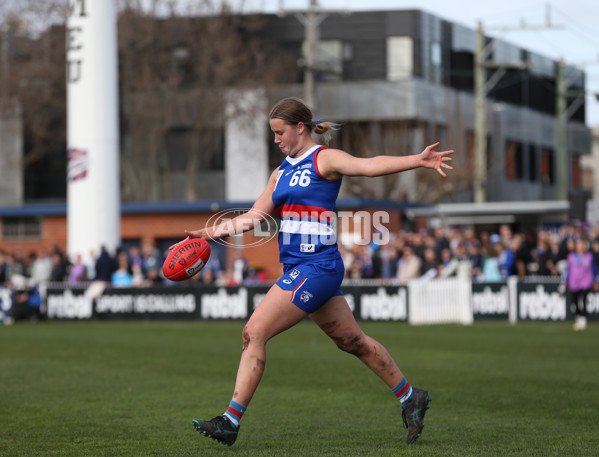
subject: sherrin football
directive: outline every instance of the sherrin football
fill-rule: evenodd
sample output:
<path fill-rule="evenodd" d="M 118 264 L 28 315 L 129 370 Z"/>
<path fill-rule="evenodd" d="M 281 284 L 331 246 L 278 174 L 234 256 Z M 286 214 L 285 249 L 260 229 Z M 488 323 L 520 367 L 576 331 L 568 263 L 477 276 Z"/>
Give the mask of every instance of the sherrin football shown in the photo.
<path fill-rule="evenodd" d="M 173 281 L 182 281 L 188 279 L 198 273 L 204 267 L 210 256 L 211 251 L 209 243 L 205 239 L 193 238 L 179 243 L 176 247 L 171 250 L 163 265 L 163 273 L 166 278 Z"/>

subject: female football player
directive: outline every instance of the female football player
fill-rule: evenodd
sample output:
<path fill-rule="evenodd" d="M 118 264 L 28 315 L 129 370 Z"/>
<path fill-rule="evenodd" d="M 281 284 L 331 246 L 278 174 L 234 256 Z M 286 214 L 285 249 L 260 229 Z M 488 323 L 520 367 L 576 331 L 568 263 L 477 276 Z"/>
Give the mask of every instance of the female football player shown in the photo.
<path fill-rule="evenodd" d="M 340 349 L 356 356 L 384 381 L 401 404 L 404 423 L 408 431 L 407 441 L 409 445 L 418 438 L 424 425 L 423 421 L 430 399 L 428 391 L 411 386 L 385 348 L 360 329 L 340 288 L 344 273 L 344 265 L 339 253 L 332 223 L 337 198 L 343 176 L 381 176 L 421 167 L 433 169 L 444 176 L 453 151 L 435 151 L 439 143 L 428 146 L 420 154 L 403 156 L 378 156 L 370 158 L 357 158 L 339 149 L 329 149 L 315 142 L 312 137 L 329 133 L 334 126 L 330 123 L 312 120 L 312 111 L 300 99 L 288 98 L 280 101 L 271 109 L 269 120 L 275 142 L 285 157 L 282 163 L 271 175 L 264 191 L 249 211 L 225 224 L 186 232 L 188 238 L 214 239 L 251 229 L 275 211 L 281 219 L 279 236 L 280 260 L 284 267 L 284 274 L 270 289 L 243 329 L 243 347 L 232 400 L 224 413 L 208 421 L 193 420 L 195 428 L 207 436 L 229 445 L 234 443 L 238 434 L 240 421 L 254 394 L 263 374 L 266 361 L 266 343 L 273 337 L 308 317 L 326 333 Z"/>

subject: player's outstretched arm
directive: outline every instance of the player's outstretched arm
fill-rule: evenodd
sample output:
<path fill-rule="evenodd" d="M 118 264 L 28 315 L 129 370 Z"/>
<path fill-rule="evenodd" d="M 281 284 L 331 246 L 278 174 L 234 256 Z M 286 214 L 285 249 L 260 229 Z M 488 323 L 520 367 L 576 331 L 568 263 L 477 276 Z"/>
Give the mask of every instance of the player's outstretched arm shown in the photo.
<path fill-rule="evenodd" d="M 229 220 L 216 225 L 196 230 L 184 230 L 186 237 L 183 241 L 192 238 L 200 238 L 208 240 L 217 239 L 251 230 L 258 224 L 274 212 L 274 206 L 272 202 L 272 194 L 276 185 L 277 168 L 271 175 L 266 188 L 249 211 Z M 168 248 L 172 249 L 180 243 L 176 243 Z"/>
<path fill-rule="evenodd" d="M 428 146 L 419 154 L 403 156 L 378 156 L 370 158 L 361 158 L 355 157 L 341 150 L 335 149 L 323 150 L 318 157 L 318 165 L 320 173 L 328 179 L 338 179 L 342 176 L 365 176 L 376 177 L 396 173 L 421 167 L 435 169 L 441 176 L 446 176 L 444 169 L 452 170 L 454 168 L 448 164 L 452 159 L 453 150 L 439 151 L 434 150 L 439 146 L 438 142 Z"/>

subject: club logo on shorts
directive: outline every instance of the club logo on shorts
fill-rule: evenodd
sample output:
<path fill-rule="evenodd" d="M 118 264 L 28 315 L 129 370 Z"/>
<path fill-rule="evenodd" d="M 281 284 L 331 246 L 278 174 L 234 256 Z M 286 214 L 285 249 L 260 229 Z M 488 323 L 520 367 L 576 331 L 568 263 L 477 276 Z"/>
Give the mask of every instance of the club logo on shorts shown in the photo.
<path fill-rule="evenodd" d="M 308 302 L 313 296 L 310 292 L 304 290 L 300 297 L 300 300 L 304 303 Z"/>
<path fill-rule="evenodd" d="M 299 276 L 300 272 L 299 270 L 295 269 L 289 274 L 289 278 L 290 276 L 291 280 L 294 280 Z"/>

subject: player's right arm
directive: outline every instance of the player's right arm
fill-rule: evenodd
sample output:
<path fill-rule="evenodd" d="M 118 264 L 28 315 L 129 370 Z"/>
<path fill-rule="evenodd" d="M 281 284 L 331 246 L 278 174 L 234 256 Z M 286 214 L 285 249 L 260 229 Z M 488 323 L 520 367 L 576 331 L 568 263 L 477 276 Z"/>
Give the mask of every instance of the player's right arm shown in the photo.
<path fill-rule="evenodd" d="M 191 238 L 202 238 L 208 240 L 221 238 L 245 232 L 251 230 L 258 224 L 267 218 L 275 209 L 272 201 L 272 197 L 276 184 L 278 172 L 278 168 L 272 172 L 265 189 L 255 202 L 251 209 L 247 212 L 231 219 L 215 225 L 192 231 L 186 230 L 184 231 L 187 236 L 184 241 Z M 173 249 L 178 243 L 168 248 Z"/>

